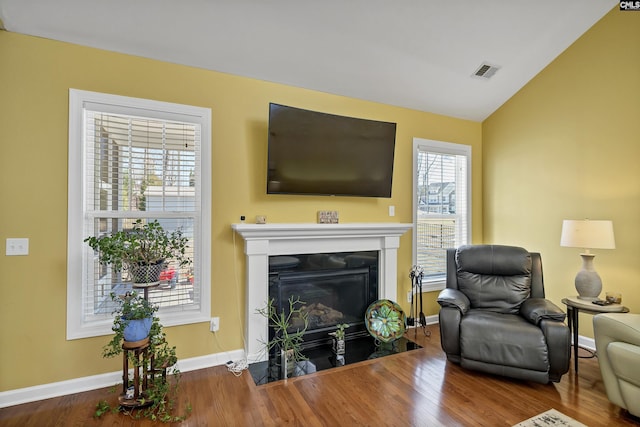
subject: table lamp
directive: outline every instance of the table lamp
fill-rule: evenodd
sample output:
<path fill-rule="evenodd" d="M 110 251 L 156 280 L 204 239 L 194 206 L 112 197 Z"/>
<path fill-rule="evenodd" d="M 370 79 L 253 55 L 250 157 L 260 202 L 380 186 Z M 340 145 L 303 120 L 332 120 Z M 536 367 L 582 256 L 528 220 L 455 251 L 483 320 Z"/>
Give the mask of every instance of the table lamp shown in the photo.
<path fill-rule="evenodd" d="M 582 258 L 582 265 L 575 278 L 575 286 L 578 293 L 578 298 L 586 300 L 593 301 L 597 299 L 602 289 L 602 282 L 600 277 L 595 270 L 593 262 L 595 255 L 590 253 L 590 249 L 615 249 L 615 242 L 612 221 L 606 220 L 563 220 L 561 240 L 560 245 L 564 247 L 576 247 L 584 249 L 584 253 L 579 254 Z"/>

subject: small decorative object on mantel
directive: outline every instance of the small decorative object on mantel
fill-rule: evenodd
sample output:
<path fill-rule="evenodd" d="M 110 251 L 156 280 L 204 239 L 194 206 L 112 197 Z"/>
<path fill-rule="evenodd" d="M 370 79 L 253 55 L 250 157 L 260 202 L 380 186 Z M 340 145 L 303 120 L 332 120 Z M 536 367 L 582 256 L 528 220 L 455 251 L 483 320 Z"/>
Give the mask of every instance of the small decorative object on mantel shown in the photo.
<path fill-rule="evenodd" d="M 338 224 L 339 222 L 339 216 L 338 211 L 318 211 L 318 223 L 321 224 Z"/>

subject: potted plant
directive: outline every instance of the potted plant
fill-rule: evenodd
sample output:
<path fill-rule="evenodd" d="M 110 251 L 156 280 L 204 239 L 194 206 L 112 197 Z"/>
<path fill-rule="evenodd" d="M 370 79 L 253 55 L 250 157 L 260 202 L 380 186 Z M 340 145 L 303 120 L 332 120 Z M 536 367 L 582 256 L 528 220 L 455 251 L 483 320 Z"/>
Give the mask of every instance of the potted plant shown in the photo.
<path fill-rule="evenodd" d="M 341 355 L 345 353 L 345 329 L 349 327 L 349 324 L 344 323 L 336 325 L 336 331 L 328 333 L 333 337 L 332 342 L 332 349 L 336 355 Z"/>
<path fill-rule="evenodd" d="M 154 319 L 154 314 L 158 309 L 158 307 L 139 295 L 136 291 L 117 296 L 114 292 L 110 294 L 112 301 L 116 303 L 116 307 L 113 312 L 114 316 L 114 321 L 112 329 L 115 333 L 110 342 L 105 348 L 104 357 L 112 357 L 122 352 L 122 346 L 123 342 L 137 342 L 149 337 Z"/>
<path fill-rule="evenodd" d="M 262 315 L 268 319 L 270 328 L 273 328 L 274 335 L 269 342 L 265 344 L 268 352 L 275 355 L 280 361 L 280 378 L 285 379 L 297 374 L 304 373 L 304 369 L 297 369 L 307 358 L 302 352 L 303 337 L 308 326 L 308 313 L 296 305 L 305 303 L 298 298 L 291 297 L 288 301 L 290 309 L 279 312 L 273 304 L 274 300 L 272 299 L 268 301 L 266 308 L 258 309 L 258 313 Z"/>
<path fill-rule="evenodd" d="M 101 417 L 104 413 L 122 411 L 136 418 L 146 417 L 154 421 L 175 422 L 184 420 L 191 410 L 187 404 L 186 414 L 179 416 L 173 415 L 174 401 L 178 391 L 180 372 L 175 366 L 177 359 L 175 346 L 169 346 L 159 318 L 155 314 L 159 308 L 133 291 L 120 296 L 111 293 L 111 298 L 116 304 L 112 329 L 115 334 L 103 348 L 103 356 L 109 358 L 123 353 L 125 347 L 146 346 L 147 351 L 142 352 L 142 361 L 134 351 L 128 351 L 129 361 L 135 370 L 144 365 L 143 373 L 147 376 L 139 385 L 140 389 L 134 394 L 141 397 L 132 404 L 122 402 L 131 402 L 131 396 L 120 396 L 120 406 L 111 407 L 104 399 L 96 405 L 95 417 Z M 141 333 L 137 335 L 130 335 L 131 325 L 140 320 L 147 322 L 149 318 L 148 329 L 146 322 Z M 127 383 L 122 387 L 133 395 L 135 388 L 132 384 L 130 378 L 126 378 Z M 167 370 L 170 370 L 174 381 L 167 378 Z"/>
<path fill-rule="evenodd" d="M 93 249 L 99 253 L 99 262 L 110 265 L 117 271 L 127 270 L 131 279 L 135 283 L 150 283 L 157 282 L 162 271 L 166 266 L 166 261 L 173 260 L 181 267 L 191 264 L 191 259 L 187 254 L 188 239 L 184 237 L 181 229 L 170 232 L 165 231 L 158 221 L 144 222 L 141 218 L 134 222 L 132 229 L 122 230 L 106 236 L 91 236 L 83 240 Z"/>

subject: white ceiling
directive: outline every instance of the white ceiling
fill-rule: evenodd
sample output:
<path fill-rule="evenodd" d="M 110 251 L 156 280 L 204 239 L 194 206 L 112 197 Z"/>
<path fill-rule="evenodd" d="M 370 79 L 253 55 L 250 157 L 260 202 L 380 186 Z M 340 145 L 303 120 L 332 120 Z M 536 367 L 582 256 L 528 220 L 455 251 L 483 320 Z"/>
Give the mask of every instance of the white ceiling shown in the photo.
<path fill-rule="evenodd" d="M 0 0 L 0 18 L 6 30 L 274 82 L 429 112 L 478 121 L 484 120 L 619 2 L 610 0 L 365 0 Z M 471 76 L 484 61 L 501 67 L 490 80 Z"/>

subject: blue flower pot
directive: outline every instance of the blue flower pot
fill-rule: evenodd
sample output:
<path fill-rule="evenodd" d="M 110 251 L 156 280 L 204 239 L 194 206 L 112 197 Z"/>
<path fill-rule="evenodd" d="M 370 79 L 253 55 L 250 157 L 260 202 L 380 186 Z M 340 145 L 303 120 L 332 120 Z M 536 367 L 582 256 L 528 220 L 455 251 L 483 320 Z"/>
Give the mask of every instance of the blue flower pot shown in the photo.
<path fill-rule="evenodd" d="M 142 340 L 148 337 L 149 335 L 152 323 L 152 318 L 148 317 L 150 318 L 129 320 L 129 321 L 123 332 L 125 342 L 126 341 L 133 342 Z"/>

